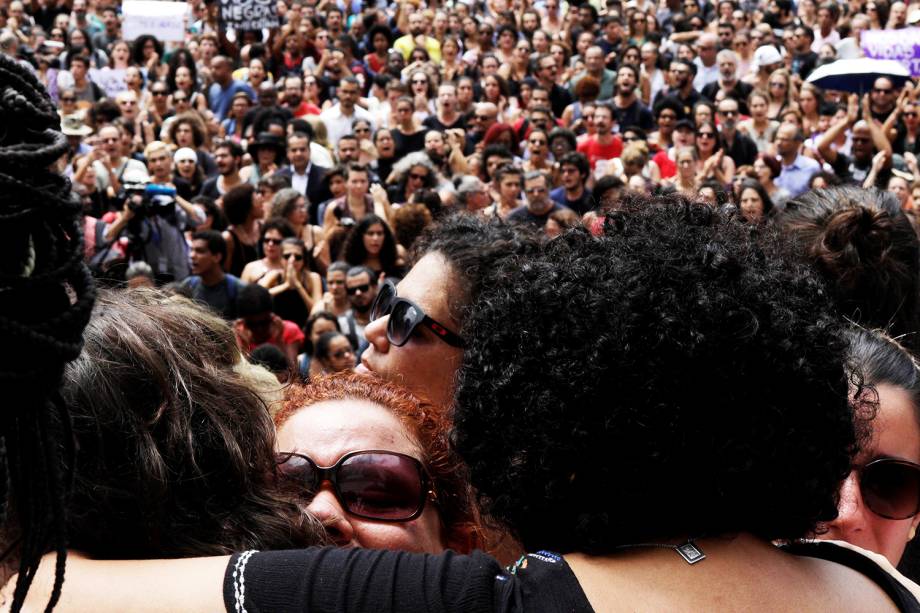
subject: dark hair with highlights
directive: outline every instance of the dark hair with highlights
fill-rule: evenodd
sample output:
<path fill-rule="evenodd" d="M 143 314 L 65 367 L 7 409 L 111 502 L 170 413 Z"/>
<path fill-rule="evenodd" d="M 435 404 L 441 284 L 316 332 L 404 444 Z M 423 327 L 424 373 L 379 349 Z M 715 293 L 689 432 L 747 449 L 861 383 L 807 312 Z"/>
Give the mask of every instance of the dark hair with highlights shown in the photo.
<path fill-rule="evenodd" d="M 548 242 L 538 254 L 500 259 L 482 282 L 483 289 L 461 328 L 467 344 L 454 403 L 458 450 L 469 463 L 472 480 L 487 514 L 509 525 L 527 549 L 607 554 L 621 545 L 747 531 L 766 540 L 800 538 L 814 531 L 818 522 L 836 517 L 837 489 L 848 473 L 857 442 L 848 396 L 845 340 L 837 317 L 816 273 L 796 259 L 778 231 L 767 226 L 758 233 L 708 207 L 673 196 L 654 199 L 635 196 L 608 217 L 602 237 L 574 229 Z"/>

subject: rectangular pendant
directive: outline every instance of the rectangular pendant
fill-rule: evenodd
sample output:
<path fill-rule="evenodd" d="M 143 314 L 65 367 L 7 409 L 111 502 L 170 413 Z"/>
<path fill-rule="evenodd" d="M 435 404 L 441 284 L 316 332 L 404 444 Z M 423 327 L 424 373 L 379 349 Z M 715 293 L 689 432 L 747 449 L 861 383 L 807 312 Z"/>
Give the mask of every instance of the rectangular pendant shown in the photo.
<path fill-rule="evenodd" d="M 687 563 L 692 565 L 706 558 L 705 554 L 692 542 L 688 542 L 677 547 L 676 550 Z"/>

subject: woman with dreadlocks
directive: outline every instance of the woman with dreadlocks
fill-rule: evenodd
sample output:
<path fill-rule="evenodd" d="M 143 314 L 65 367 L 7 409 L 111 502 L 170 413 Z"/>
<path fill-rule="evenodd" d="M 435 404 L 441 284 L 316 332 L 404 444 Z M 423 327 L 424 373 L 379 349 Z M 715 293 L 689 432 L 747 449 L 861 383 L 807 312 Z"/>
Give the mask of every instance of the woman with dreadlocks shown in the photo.
<path fill-rule="evenodd" d="M 68 180 L 52 171 L 52 165 L 68 151 L 67 139 L 58 131 L 60 118 L 42 86 L 29 70 L 5 56 L 0 57 L 0 191 L 5 195 L 0 200 L 0 337 L 6 350 L 0 357 L 0 374 L 9 400 L 0 415 L 0 492 L 4 570 L 19 572 L 10 609 L 20 610 L 43 553 L 57 551 L 53 590 L 47 607 L 49 611 L 60 597 L 66 551 L 64 504 L 70 477 L 63 474 L 62 465 L 69 464 L 73 451 L 69 415 L 58 390 L 65 364 L 78 356 L 94 299 L 93 281 L 83 261 L 80 201 L 71 200 Z"/>

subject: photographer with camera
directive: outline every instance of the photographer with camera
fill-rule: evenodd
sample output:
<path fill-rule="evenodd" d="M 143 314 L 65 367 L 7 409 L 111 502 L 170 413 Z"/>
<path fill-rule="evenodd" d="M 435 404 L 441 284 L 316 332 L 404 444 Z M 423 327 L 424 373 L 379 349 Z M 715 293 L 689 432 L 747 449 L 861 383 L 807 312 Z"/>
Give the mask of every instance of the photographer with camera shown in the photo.
<path fill-rule="evenodd" d="M 186 229 L 195 227 L 206 219 L 204 212 L 177 194 L 172 180 L 172 160 L 167 146 L 158 140 L 148 145 L 145 151 L 151 175 L 142 166 L 140 170 L 130 165 L 124 172 L 121 180 L 122 188 L 116 200 L 123 203 L 121 211 L 115 221 L 104 231 L 104 241 L 109 242 L 117 241 L 123 247 L 127 261 L 146 261 L 152 268 L 158 282 L 181 281 L 190 275 L 188 245 L 183 234 Z"/>
<path fill-rule="evenodd" d="M 123 155 L 122 140 L 122 128 L 114 124 L 107 124 L 98 129 L 99 145 L 91 154 L 96 175 L 97 187 L 99 191 L 106 193 L 108 198 L 113 199 L 118 195 L 124 182 L 124 176 L 129 174 L 135 176 L 146 175 L 147 173 L 143 163 Z"/>

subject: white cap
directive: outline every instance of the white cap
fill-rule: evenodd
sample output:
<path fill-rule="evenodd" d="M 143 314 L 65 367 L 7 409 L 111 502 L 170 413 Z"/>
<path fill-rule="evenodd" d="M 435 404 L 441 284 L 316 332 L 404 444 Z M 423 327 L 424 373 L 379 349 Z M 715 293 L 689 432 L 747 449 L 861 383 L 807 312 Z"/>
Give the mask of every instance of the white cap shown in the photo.
<path fill-rule="evenodd" d="M 764 45 L 757 48 L 754 54 L 754 63 L 757 68 L 778 64 L 783 62 L 782 56 L 774 45 Z"/>
<path fill-rule="evenodd" d="M 144 168 L 128 165 L 122 175 L 121 180 L 122 184 L 127 185 L 133 185 L 149 183 L 150 179 L 149 175 Z"/>
<path fill-rule="evenodd" d="M 177 150 L 174 155 L 174 161 L 178 163 L 179 161 L 189 160 L 197 162 L 198 160 L 196 152 L 192 148 L 184 147 Z"/>

